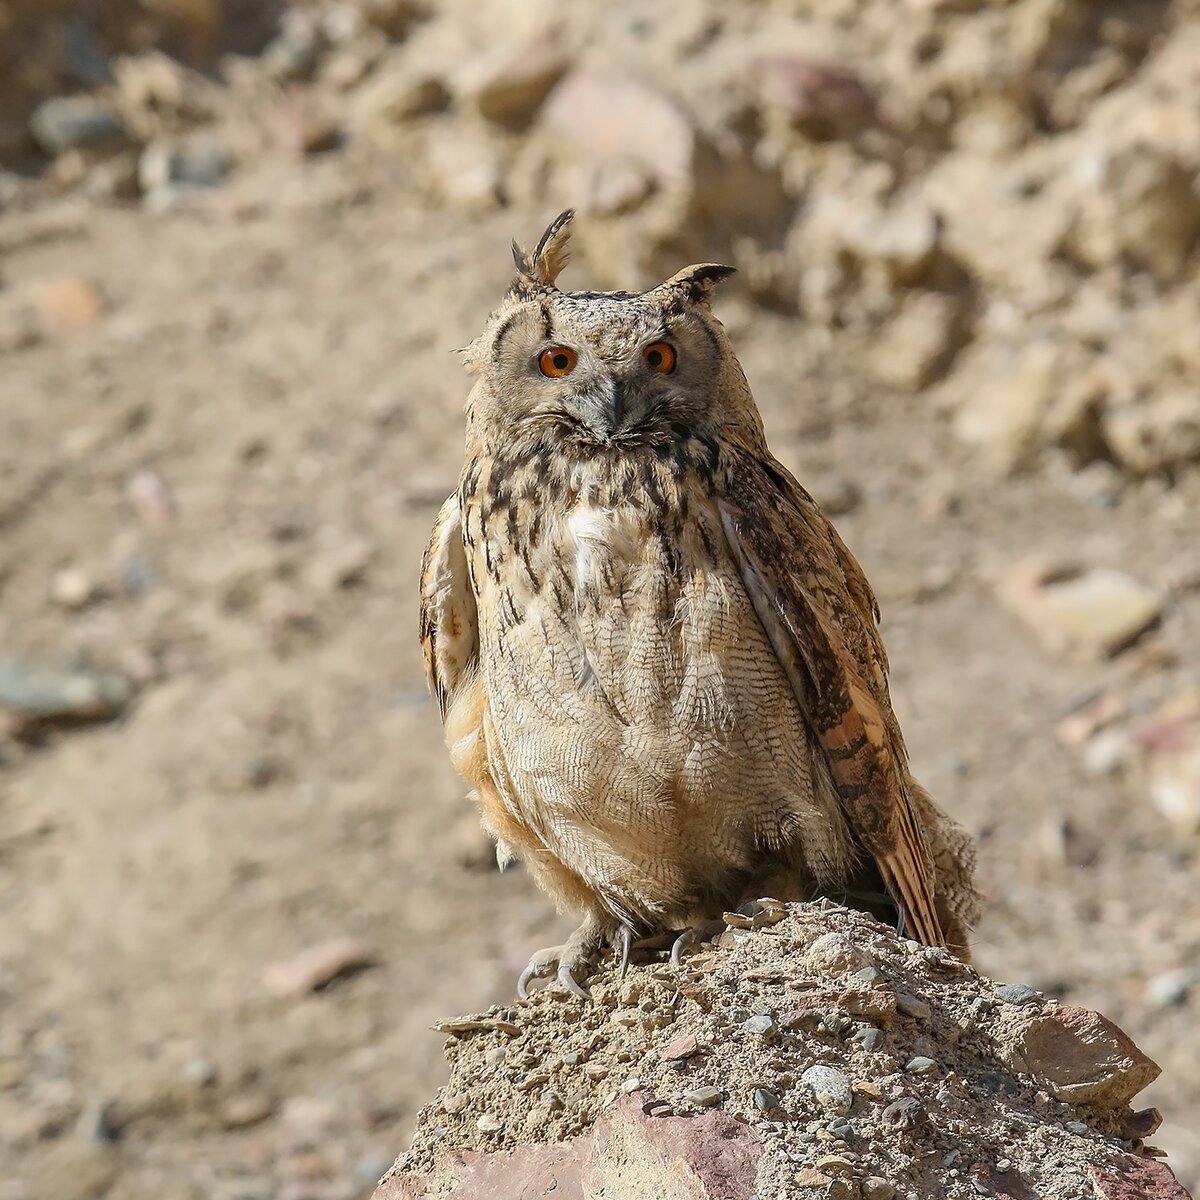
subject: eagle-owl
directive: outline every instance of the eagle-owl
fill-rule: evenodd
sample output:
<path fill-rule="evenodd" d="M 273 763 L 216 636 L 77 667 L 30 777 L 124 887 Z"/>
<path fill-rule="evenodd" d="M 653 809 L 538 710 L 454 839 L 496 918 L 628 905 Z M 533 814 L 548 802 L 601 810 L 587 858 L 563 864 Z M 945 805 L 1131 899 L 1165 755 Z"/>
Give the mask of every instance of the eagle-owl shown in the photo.
<path fill-rule="evenodd" d="M 502 863 L 517 856 L 559 907 L 584 917 L 566 944 L 535 953 L 518 982 L 556 974 L 561 985 L 586 996 L 578 978 L 601 947 L 618 944 L 626 962 L 632 937 L 692 928 L 753 895 L 890 897 L 911 935 L 964 952 L 977 907 L 972 842 L 912 778 L 889 696 L 876 602 L 861 568 L 811 497 L 771 454 L 750 388 L 710 302 L 710 292 L 733 268 L 712 264 L 692 265 L 646 293 L 561 291 L 554 283 L 565 264 L 571 212 L 555 220 L 530 254 L 513 247 L 518 273 L 499 307 L 464 355 L 476 379 L 466 404 L 466 454 L 458 491 L 441 507 L 423 563 L 420 633 L 453 764 L 471 787 Z"/>

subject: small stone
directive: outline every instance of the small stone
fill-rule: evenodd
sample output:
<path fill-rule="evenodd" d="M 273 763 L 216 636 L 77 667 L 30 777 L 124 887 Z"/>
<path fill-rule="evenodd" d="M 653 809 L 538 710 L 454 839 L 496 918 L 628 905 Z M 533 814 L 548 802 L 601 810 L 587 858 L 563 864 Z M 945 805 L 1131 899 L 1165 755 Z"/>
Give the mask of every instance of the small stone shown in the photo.
<path fill-rule="evenodd" d="M 780 1098 L 770 1090 L 757 1086 L 753 1091 L 753 1100 L 759 1111 L 770 1112 L 780 1108 Z"/>
<path fill-rule="evenodd" d="M 485 1113 L 478 1117 L 475 1123 L 477 1128 L 481 1131 L 487 1133 L 494 1133 L 498 1132 L 502 1129 L 502 1125 L 495 1113 Z"/>
<path fill-rule="evenodd" d="M 793 1180 L 799 1187 L 826 1187 L 831 1181 L 830 1177 L 813 1168 L 803 1168 L 794 1174 Z"/>
<path fill-rule="evenodd" d="M 83 571 L 77 568 L 63 568 L 55 573 L 52 580 L 50 590 L 51 599 L 60 606 L 72 611 L 82 610 L 98 596 L 98 589 L 94 581 Z"/>
<path fill-rule="evenodd" d="M 45 101 L 35 109 L 30 121 L 30 131 L 43 150 L 50 154 L 59 154 L 69 150 L 86 149 L 120 144 L 125 139 L 125 127 L 119 113 L 109 104 L 89 96 L 58 97 Z"/>
<path fill-rule="evenodd" d="M 1000 583 L 999 596 L 1049 649 L 1056 652 L 1082 654 L 1093 658 L 1114 656 L 1159 622 L 1164 602 L 1160 592 L 1119 569 L 1050 564 L 1029 560 L 1010 569 Z"/>
<path fill-rule="evenodd" d="M 282 998 L 297 998 L 325 987 L 337 980 L 353 975 L 371 965 L 373 956 L 363 942 L 351 937 L 339 937 L 313 946 L 288 959 L 270 965 L 263 971 L 263 981 L 268 991 Z"/>
<path fill-rule="evenodd" d="M 856 1042 L 861 1045 L 864 1051 L 873 1052 L 881 1048 L 885 1039 L 883 1031 L 876 1027 L 868 1026 L 852 1035 L 850 1040 Z"/>
<path fill-rule="evenodd" d="M 1179 1006 L 1186 1002 L 1191 992 L 1200 982 L 1200 969 L 1193 967 L 1185 967 L 1159 973 L 1147 980 L 1143 993 L 1145 1002 L 1151 1008 L 1158 1009 Z"/>
<path fill-rule="evenodd" d="M 1027 985 L 1021 984 L 1004 984 L 994 990 L 994 995 L 1002 1002 L 1018 1006 L 1027 1005 L 1041 998 L 1041 993 Z"/>
<path fill-rule="evenodd" d="M 914 1074 L 926 1074 L 937 1070 L 938 1066 L 937 1062 L 933 1059 L 925 1056 L 915 1056 L 907 1062 L 904 1069 L 907 1073 Z"/>
<path fill-rule="evenodd" d="M 843 934 L 831 931 L 816 939 L 808 948 L 804 955 L 804 967 L 814 975 L 839 975 L 850 974 L 874 965 L 869 954 Z"/>
<path fill-rule="evenodd" d="M 93 326 L 104 316 L 108 308 L 108 302 L 99 287 L 92 281 L 82 276 L 69 275 L 43 281 L 33 287 L 31 296 L 34 313 L 42 330 L 47 336 L 56 338 L 76 335 Z"/>
<path fill-rule="evenodd" d="M 852 1180 L 838 1178 L 831 1181 L 826 1194 L 829 1200 L 858 1200 L 861 1194 L 857 1183 Z"/>
<path fill-rule="evenodd" d="M 264 1090 L 254 1089 L 230 1097 L 220 1107 L 220 1120 L 227 1129 L 238 1129 L 245 1128 L 258 1124 L 267 1119 L 273 1114 L 275 1107 L 274 1099 Z"/>
<path fill-rule="evenodd" d="M 923 1107 L 920 1101 L 913 1097 L 903 1097 L 894 1101 L 885 1107 L 881 1115 L 884 1123 L 893 1127 L 905 1129 L 910 1128 L 914 1125 L 923 1112 Z"/>
<path fill-rule="evenodd" d="M 631 1077 L 623 1082 L 618 1090 L 623 1094 L 630 1094 L 642 1088 L 642 1082 L 640 1078 L 636 1077 Z"/>
<path fill-rule="evenodd" d="M 450 102 L 450 95 L 444 83 L 437 77 L 424 74 L 414 74 L 406 63 L 394 69 L 386 69 L 376 73 L 355 95 L 352 117 L 359 123 L 368 124 L 378 121 L 401 123 L 444 110 Z"/>
<path fill-rule="evenodd" d="M 583 1067 L 583 1072 L 589 1079 L 596 1080 L 604 1079 L 609 1074 L 610 1068 L 605 1064 L 601 1062 L 588 1062 Z"/>
<path fill-rule="evenodd" d="M 1122 1107 L 1160 1074 L 1159 1066 L 1142 1053 L 1125 1033 L 1101 1014 L 1078 1006 L 1066 1005 L 1047 1011 L 1025 1027 L 1006 1056 L 1006 1065 L 1034 1076 L 1060 1101 Z"/>
<path fill-rule="evenodd" d="M 567 1051 L 561 1055 L 562 1062 L 566 1065 L 571 1066 L 578 1066 L 582 1061 L 582 1054 L 578 1051 Z M 666 1052 L 661 1056 L 665 1062 L 667 1058 Z"/>
<path fill-rule="evenodd" d="M 481 115 L 487 119 L 502 124 L 524 124 L 530 120 L 552 89 L 566 73 L 571 64 L 570 56 L 555 36 L 540 30 L 537 36 L 524 43 L 500 47 L 466 69 L 464 89 Z"/>
<path fill-rule="evenodd" d="M 192 1087 L 199 1088 L 209 1087 L 216 1083 L 219 1073 L 217 1064 L 208 1058 L 191 1058 L 183 1065 L 181 1076 L 185 1083 Z"/>
<path fill-rule="evenodd" d="M 853 1097 L 849 1079 L 841 1070 L 821 1064 L 817 1064 L 806 1069 L 801 1077 L 801 1082 L 811 1090 L 818 1103 L 827 1110 L 840 1114 L 847 1114 L 852 1107 Z"/>
<path fill-rule="evenodd" d="M 548 1112 L 552 1114 L 563 1111 L 565 1107 L 562 1097 L 554 1089 L 548 1089 L 541 1095 L 541 1102 Z"/>
<path fill-rule="evenodd" d="M 440 1104 L 443 1111 L 451 1115 L 455 1115 L 463 1111 L 469 1103 L 469 1097 L 462 1093 L 447 1093 L 441 1097 Z"/>
<path fill-rule="evenodd" d="M 7 712 L 12 719 L 12 731 L 16 737 L 35 736 L 45 729 L 113 719 L 121 714 L 133 698 L 133 683 L 123 674 L 82 669 L 68 670 L 34 666 L 17 659 L 0 659 L 0 712 Z"/>
<path fill-rule="evenodd" d="M 892 1200 L 895 1195 L 895 1188 L 886 1180 L 877 1176 L 872 1176 L 863 1180 L 862 1191 L 863 1200 Z"/>
<path fill-rule="evenodd" d="M 689 1033 L 677 1038 L 660 1052 L 659 1059 L 663 1062 L 674 1062 L 689 1058 L 696 1054 L 698 1050 L 697 1040 L 693 1034 Z"/>
<path fill-rule="evenodd" d="M 502 1046 L 497 1046 L 489 1047 L 485 1054 L 485 1060 L 489 1066 L 495 1067 L 504 1063 L 507 1055 L 506 1047 Z"/>
<path fill-rule="evenodd" d="M 896 1002 L 898 1011 L 904 1015 L 917 1020 L 928 1020 L 931 1015 L 931 1008 L 928 1001 L 908 993 L 897 993 Z"/>
<path fill-rule="evenodd" d="M 764 1036 L 774 1033 L 776 1027 L 774 1019 L 770 1016 L 765 1014 L 761 1014 L 750 1017 L 743 1025 L 743 1029 L 749 1033 Z"/>
<path fill-rule="evenodd" d="M 683 1098 L 690 1103 L 699 1107 L 711 1107 L 721 1103 L 724 1095 L 721 1089 L 711 1086 L 704 1086 L 685 1093 Z"/>

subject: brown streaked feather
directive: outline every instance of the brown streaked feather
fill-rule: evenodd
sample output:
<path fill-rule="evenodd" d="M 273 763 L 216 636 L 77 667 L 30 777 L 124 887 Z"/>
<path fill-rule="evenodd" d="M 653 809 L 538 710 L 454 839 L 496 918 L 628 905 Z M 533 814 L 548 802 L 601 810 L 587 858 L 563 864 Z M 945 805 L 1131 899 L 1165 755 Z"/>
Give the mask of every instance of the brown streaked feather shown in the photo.
<path fill-rule="evenodd" d="M 725 534 L 757 613 L 800 706 L 825 754 L 844 812 L 865 850 L 874 858 L 887 889 L 903 905 L 909 930 L 926 944 L 945 944 L 934 900 L 934 865 L 908 794 L 909 780 L 904 748 L 886 690 L 886 661 L 877 629 L 874 596 L 852 555 L 802 487 L 776 461 L 733 448 L 728 451 L 725 497 L 717 501 Z"/>
<path fill-rule="evenodd" d="M 477 609 L 463 539 L 458 494 L 448 498 L 439 512 L 422 562 L 419 634 L 423 649 L 427 682 L 436 699 L 444 722 L 455 690 L 475 663 L 478 655 Z"/>

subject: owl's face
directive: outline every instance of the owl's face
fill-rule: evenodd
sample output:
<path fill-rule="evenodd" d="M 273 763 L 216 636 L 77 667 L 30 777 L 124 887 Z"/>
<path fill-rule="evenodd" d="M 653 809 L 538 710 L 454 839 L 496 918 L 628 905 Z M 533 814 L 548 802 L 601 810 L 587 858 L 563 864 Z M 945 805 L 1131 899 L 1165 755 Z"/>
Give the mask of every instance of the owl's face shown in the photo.
<path fill-rule="evenodd" d="M 728 351 L 723 334 L 718 336 L 712 316 L 656 291 L 640 295 L 620 293 L 547 293 L 510 307 L 493 331 L 484 376 L 493 402 L 488 405 L 490 419 L 508 426 L 552 424 L 583 441 L 622 444 L 658 438 L 673 425 L 702 423 L 712 409 L 712 394 Z"/>
<path fill-rule="evenodd" d="M 729 422 L 759 423 L 745 381 L 723 329 L 709 309 L 708 292 L 733 269 L 712 264 L 689 267 L 647 293 L 560 291 L 553 280 L 565 262 L 566 227 L 571 217 L 565 213 L 547 232 L 532 255 L 517 251 L 518 275 L 503 302 L 467 355 L 479 379 L 468 402 L 469 437 L 511 448 L 551 434 L 585 445 L 621 448 L 676 439 L 686 431 L 718 436 Z"/>

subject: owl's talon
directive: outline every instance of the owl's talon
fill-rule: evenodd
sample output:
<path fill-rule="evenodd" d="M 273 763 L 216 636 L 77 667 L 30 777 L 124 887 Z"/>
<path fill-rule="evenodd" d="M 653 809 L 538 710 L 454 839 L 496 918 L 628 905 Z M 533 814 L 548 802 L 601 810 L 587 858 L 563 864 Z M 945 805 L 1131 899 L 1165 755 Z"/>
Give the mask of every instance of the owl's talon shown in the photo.
<path fill-rule="evenodd" d="M 528 984 L 535 979 L 553 979 L 568 992 L 587 1001 L 593 1000 L 590 992 L 575 979 L 575 971 L 587 971 L 600 948 L 609 942 L 612 933 L 611 926 L 605 927 L 589 918 L 575 930 L 563 945 L 545 948 L 534 953 L 517 980 L 517 993 L 521 1000 L 529 1000 Z"/>
<path fill-rule="evenodd" d="M 687 928 L 678 935 L 671 946 L 670 959 L 671 966 L 677 970 L 682 968 L 682 957 L 684 952 L 699 942 L 701 938 L 701 931 L 695 928 Z"/>
<path fill-rule="evenodd" d="M 618 931 L 618 940 L 620 951 L 620 962 L 619 977 L 622 982 L 626 978 L 633 942 L 633 932 L 629 925 L 621 925 Z"/>

